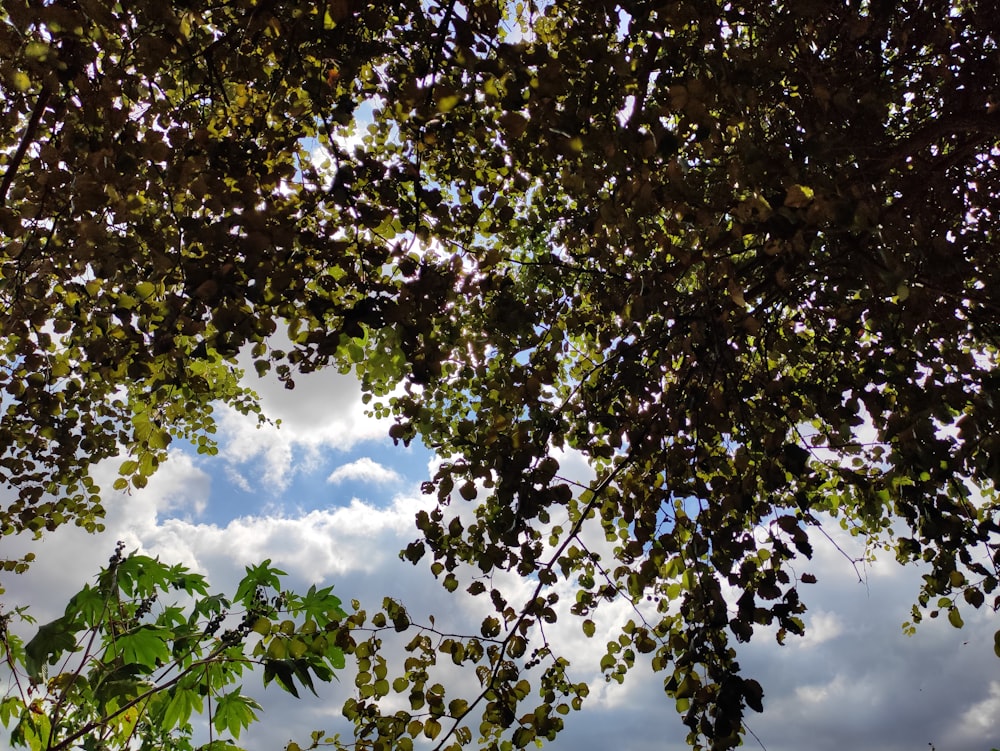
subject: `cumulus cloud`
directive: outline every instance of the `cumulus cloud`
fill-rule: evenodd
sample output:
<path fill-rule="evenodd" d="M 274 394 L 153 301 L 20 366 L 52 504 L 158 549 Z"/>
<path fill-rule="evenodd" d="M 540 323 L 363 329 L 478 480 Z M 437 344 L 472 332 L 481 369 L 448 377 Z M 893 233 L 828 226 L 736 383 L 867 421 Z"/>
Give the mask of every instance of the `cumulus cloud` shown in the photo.
<path fill-rule="evenodd" d="M 806 632 L 804 637 L 793 642 L 794 646 L 801 648 L 813 648 L 839 636 L 844 630 L 844 625 L 837 614 L 819 610 L 806 617 Z"/>
<path fill-rule="evenodd" d="M 240 486 L 267 490 L 276 495 L 287 489 L 294 474 L 314 470 L 330 451 L 346 451 L 361 442 L 386 438 L 387 422 L 368 416 L 358 379 L 352 374 L 341 374 L 330 369 L 295 375 L 295 389 L 286 389 L 273 372 L 258 378 L 250 357 L 241 356 L 240 363 L 245 371 L 244 384 L 258 393 L 263 412 L 274 424 L 259 425 L 255 417 L 244 415 L 229 407 L 220 406 L 216 413 L 220 454 L 228 465 L 231 477 Z M 288 349 L 287 337 L 276 335 L 271 343 L 276 349 Z"/>
<path fill-rule="evenodd" d="M 399 483 L 402 479 L 399 473 L 367 457 L 363 457 L 353 462 L 340 466 L 327 477 L 327 482 L 331 484 L 337 484 L 347 481 L 357 481 L 366 482 L 377 485 L 386 485 Z"/>
<path fill-rule="evenodd" d="M 387 508 L 376 508 L 355 499 L 347 506 L 313 511 L 297 516 L 253 516 L 234 519 L 225 525 L 198 524 L 176 519 L 165 520 L 160 526 L 155 537 L 145 541 L 149 548 L 162 557 L 189 561 L 208 571 L 218 567 L 231 568 L 245 562 L 270 558 L 301 581 L 314 583 L 351 574 L 363 574 L 369 577 L 398 563 L 398 551 L 408 538 L 414 536 L 413 518 L 421 500 L 402 496 Z"/>

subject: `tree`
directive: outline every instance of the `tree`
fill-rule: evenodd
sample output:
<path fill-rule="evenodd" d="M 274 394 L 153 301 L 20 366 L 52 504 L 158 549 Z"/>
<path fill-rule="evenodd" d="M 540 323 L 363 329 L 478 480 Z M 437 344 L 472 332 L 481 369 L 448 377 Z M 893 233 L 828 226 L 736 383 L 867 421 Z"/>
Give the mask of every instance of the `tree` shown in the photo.
<path fill-rule="evenodd" d="M 838 522 L 869 543 L 930 567 L 911 619 L 940 611 L 961 626 L 960 608 L 998 607 L 996 487 L 1000 472 L 996 401 L 999 266 L 994 257 L 1000 139 L 996 21 L 978 5 L 957 0 L 912 1 L 520 3 L 457 2 L 199 3 L 126 10 L 95 0 L 4 8 L 5 164 L 3 174 L 8 415 L 1 467 L 22 498 L 6 515 L 4 532 L 53 526 L 70 517 L 94 524 L 100 500 L 85 478 L 89 463 L 129 447 L 123 481 L 141 482 L 162 458 L 171 435 L 204 437 L 213 398 L 252 408 L 252 398 L 236 384 L 233 354 L 249 345 L 261 372 L 275 366 L 291 387 L 294 373 L 331 365 L 359 370 L 377 413 L 395 415 L 394 438 L 423 441 L 447 460 L 427 486 L 441 505 L 416 519 L 422 537 L 403 553 L 415 563 L 427 554 L 446 588 L 488 595 L 495 609 L 478 636 L 459 639 L 423 631 L 394 689 L 410 696 L 412 713 L 380 714 L 383 680 L 364 685 L 349 707 L 361 747 L 406 746 L 422 733 L 442 747 L 471 741 L 470 723 L 482 709 L 484 743 L 521 745 L 554 735 L 588 690 L 567 676 L 568 659 L 544 639 L 544 623 L 556 616 L 553 584 L 574 583 L 573 613 L 591 634 L 590 613 L 612 599 L 633 603 L 636 613 L 601 663 L 610 679 L 621 680 L 640 654 L 649 654 L 697 743 L 728 749 L 739 741 L 744 707 L 761 708 L 762 688 L 739 670 L 733 645 L 766 624 L 801 634 L 804 607 L 792 561 L 810 555 L 809 533 Z M 428 676 L 441 652 L 480 671 L 482 694 L 451 699 Z M 535 578 L 531 600 L 511 603 L 490 581 L 503 570 Z M 559 451 L 585 456 L 595 480 L 581 488 L 560 475 Z M 354 643 L 364 661 L 378 653 L 383 625 Z M 410 625 L 402 604 L 388 602 L 378 622 Z M 267 349 L 278 324 L 293 342 L 287 353 Z M 603 555 L 586 542 L 596 535 L 612 547 Z M 357 148 L 348 141 L 358 124 L 367 135 Z"/>
<path fill-rule="evenodd" d="M 258 718 L 259 704 L 235 684 L 249 667 L 260 664 L 265 685 L 273 681 L 297 697 L 297 683 L 314 690 L 313 677 L 328 683 L 346 662 L 333 625 L 346 615 L 330 588 L 311 588 L 304 596 L 280 589 L 283 573 L 266 561 L 247 570 L 232 599 L 209 593 L 205 578 L 180 565 L 167 565 L 141 554 L 124 555 L 121 542 L 94 586 L 87 585 L 71 599 L 62 617 L 41 626 L 26 644 L 12 629 L 12 618 L 35 622 L 24 610 L 4 614 L 0 623 L 0 657 L 12 676 L 10 693 L 0 701 L 0 722 L 11 729 L 11 745 L 32 751 L 74 749 L 172 749 L 190 751 L 195 730 L 191 718 L 207 709 L 208 743 L 198 746 L 206 751 L 239 751 L 233 742 Z M 190 598 L 186 607 L 166 598 Z M 49 666 L 59 666 L 51 676 Z"/>

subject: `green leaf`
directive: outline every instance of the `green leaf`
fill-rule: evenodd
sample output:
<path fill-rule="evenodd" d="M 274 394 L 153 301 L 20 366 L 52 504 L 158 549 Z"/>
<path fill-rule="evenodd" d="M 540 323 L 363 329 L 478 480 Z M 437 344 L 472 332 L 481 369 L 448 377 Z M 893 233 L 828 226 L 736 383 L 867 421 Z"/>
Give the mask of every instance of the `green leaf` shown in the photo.
<path fill-rule="evenodd" d="M 154 429 L 150 434 L 147 440 L 148 445 L 151 450 L 163 450 L 167 448 L 172 440 L 169 432 L 159 429 Z"/>
<path fill-rule="evenodd" d="M 752 679 L 745 679 L 742 683 L 742 687 L 744 698 L 748 707 L 757 712 L 763 712 L 763 689 L 757 681 Z"/>
<path fill-rule="evenodd" d="M 234 744 L 224 740 L 215 739 L 199 747 L 197 751 L 246 751 L 243 748 Z"/>
<path fill-rule="evenodd" d="M 424 722 L 423 729 L 423 735 L 430 740 L 434 740 L 440 733 L 442 729 L 442 725 L 436 718 L 429 718 Z"/>
<path fill-rule="evenodd" d="M 153 625 L 142 625 L 118 636 L 114 646 L 126 664 L 137 664 L 152 670 L 157 668 L 171 660 L 170 641 L 174 635 L 172 631 L 165 628 Z"/>
<path fill-rule="evenodd" d="M 30 679 L 35 683 L 44 679 L 45 664 L 57 664 L 64 654 L 78 651 L 77 634 L 80 624 L 72 618 L 64 616 L 44 625 L 40 626 L 35 636 L 25 644 L 25 668 Z"/>
<path fill-rule="evenodd" d="M 253 699 L 242 695 L 242 687 L 238 686 L 233 691 L 223 695 L 216 700 L 216 709 L 212 722 L 218 732 L 228 731 L 235 738 L 239 738 L 241 732 L 258 718 L 257 712 L 262 709 L 259 703 Z"/>
<path fill-rule="evenodd" d="M 280 590 L 280 578 L 287 575 L 287 573 L 272 566 L 269 558 L 257 565 L 246 567 L 246 574 L 238 586 L 235 601 L 241 602 L 248 606 L 253 606 L 253 597 L 259 587 Z"/>
<path fill-rule="evenodd" d="M 275 636 L 267 643 L 266 655 L 273 660 L 281 660 L 286 657 L 288 643 L 286 639 L 280 636 Z"/>
<path fill-rule="evenodd" d="M 18 696 L 8 696 L 0 700 L 0 722 L 5 727 L 9 727 L 11 719 L 20 715 L 25 708 L 24 703 Z"/>
<path fill-rule="evenodd" d="M 299 699 L 298 691 L 295 685 L 294 678 L 296 671 L 292 660 L 276 659 L 267 659 L 264 664 L 264 673 L 263 677 L 264 685 L 266 686 L 273 681 L 277 680 L 279 686 Z"/>
<path fill-rule="evenodd" d="M 955 606 L 948 609 L 948 620 L 951 625 L 956 628 L 962 628 L 964 624 L 959 611 Z"/>
<path fill-rule="evenodd" d="M 170 692 L 170 699 L 165 708 L 162 720 L 162 726 L 167 730 L 187 724 L 193 712 L 201 713 L 203 708 L 203 699 L 196 688 L 189 688 L 179 684 Z"/>
<path fill-rule="evenodd" d="M 332 620 L 344 619 L 347 615 L 341 606 L 341 600 L 333 594 L 333 586 L 318 589 L 313 584 L 307 592 L 296 605 L 295 611 L 314 621 L 318 626 L 323 627 Z"/>
<path fill-rule="evenodd" d="M 346 667 L 346 659 L 343 650 L 340 648 L 332 645 L 327 651 L 325 656 L 331 667 L 338 670 Z"/>

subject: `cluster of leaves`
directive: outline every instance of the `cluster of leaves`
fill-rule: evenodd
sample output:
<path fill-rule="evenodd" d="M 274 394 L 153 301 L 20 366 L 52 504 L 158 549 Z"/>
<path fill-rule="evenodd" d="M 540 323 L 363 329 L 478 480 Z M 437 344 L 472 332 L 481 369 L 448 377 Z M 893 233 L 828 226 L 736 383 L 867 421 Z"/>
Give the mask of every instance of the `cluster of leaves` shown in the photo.
<path fill-rule="evenodd" d="M 447 247 L 454 293 L 443 296 L 430 336 L 437 365 L 413 361 L 410 392 L 389 402 L 398 439 L 419 438 L 447 458 L 429 487 L 441 505 L 417 520 L 424 540 L 404 553 L 414 563 L 428 553 L 449 590 L 464 576 L 472 595 L 489 593 L 502 633 L 538 639 L 554 669 L 566 658 L 543 635 L 561 585 L 575 585 L 569 609 L 592 635 L 592 614 L 614 601 L 635 609 L 601 662 L 608 680 L 619 680 L 645 653 L 690 729 L 689 742 L 723 749 L 739 743 L 744 708 L 761 709 L 762 687 L 740 674 L 735 644 L 770 626 L 779 640 L 804 631 L 801 585 L 815 580 L 797 561 L 812 554 L 810 535 L 833 519 L 872 546 L 886 546 L 928 568 L 913 621 L 927 608 L 961 626 L 960 608 L 999 607 L 996 486 L 1000 479 L 996 370 L 1000 336 L 996 257 L 1000 116 L 997 26 L 972 4 L 958 2 L 846 3 L 587 3 L 568 1 L 510 9 L 520 38 L 498 36 L 479 3 L 459 4 L 437 78 L 410 98 L 376 113 L 378 129 L 406 134 L 396 148 L 445 199 L 422 217 L 428 232 Z M 527 602 L 511 604 L 486 582 L 509 571 L 538 579 L 538 589 Z M 511 712 L 515 745 L 540 733 L 529 702 Z M 565 451 L 586 458 L 593 481 L 560 470 Z M 381 339 L 413 351 L 405 336 L 390 330 Z M 518 676 L 502 685 L 514 697 Z"/>
<path fill-rule="evenodd" d="M 568 674 L 569 660 L 555 656 L 549 648 L 535 649 L 526 660 L 531 617 L 509 617 L 506 626 L 497 618 L 487 615 L 478 634 L 464 635 L 440 631 L 431 616 L 429 624 L 414 625 L 404 605 L 387 597 L 381 609 L 369 618 L 367 611 L 357 609 L 342 625 L 350 631 L 344 649 L 358 661 L 357 696 L 346 701 L 342 713 L 355 724 L 355 738 L 348 747 L 337 738 L 331 740 L 337 748 L 359 748 L 383 751 L 414 748 L 431 740 L 436 748 L 458 751 L 475 743 L 478 747 L 509 750 L 554 739 L 572 710 L 580 710 L 591 689 L 586 682 L 573 682 Z M 456 666 L 474 673 L 481 690 L 471 697 L 446 686 Z M 384 653 L 399 642 L 385 637 L 405 632 L 408 638 L 401 647 L 406 656 L 401 669 L 388 661 Z M 396 693 L 408 708 L 384 714 L 382 701 Z M 541 701 L 527 713 L 518 717 L 519 706 L 537 692 Z M 539 599 L 536 606 L 552 617 L 552 611 Z M 545 669 L 534 676 L 531 670 L 545 663 Z M 497 589 L 493 590 L 494 599 L 503 597 Z"/>
<path fill-rule="evenodd" d="M 998 607 L 996 484 L 1000 481 L 1000 428 L 996 406 L 1000 272 L 996 261 L 1000 88 L 995 16 L 965 0 L 581 2 L 276 0 L 122 4 L 101 0 L 16 1 L 0 9 L 2 307 L 0 478 L 19 492 L 0 518 L 3 533 L 51 528 L 71 519 L 94 527 L 102 509 L 88 467 L 127 446 L 124 487 L 154 472 L 174 434 L 209 442 L 213 399 L 251 411 L 253 397 L 238 386 L 234 356 L 241 348 L 285 379 L 324 366 L 357 367 L 376 413 L 394 415 L 393 437 L 422 440 L 446 459 L 426 488 L 440 504 L 416 519 L 422 538 L 403 553 L 415 563 L 427 554 L 446 588 L 490 597 L 482 634 L 415 641 L 397 678 L 378 662 L 382 628 L 350 647 L 370 667 L 349 710 L 362 748 L 384 748 L 423 733 L 441 747 L 470 740 L 469 712 L 483 710 L 483 744 L 521 746 L 559 731 L 563 709 L 580 705 L 587 688 L 568 679 L 569 659 L 545 639 L 545 624 L 575 616 L 589 637 L 597 610 L 621 601 L 634 611 L 601 663 L 609 680 L 620 680 L 646 654 L 691 730 L 690 742 L 728 749 L 740 741 L 744 707 L 761 708 L 761 686 L 740 674 L 735 645 L 767 626 L 781 639 L 804 630 L 799 585 L 814 578 L 792 567 L 829 520 L 928 569 L 913 621 L 928 607 L 961 625 L 960 607 Z M 443 652 L 478 672 L 481 693 L 446 701 L 431 674 Z M 512 603 L 501 583 L 510 572 L 537 582 L 529 600 Z M 559 464 L 568 451 L 586 460 L 591 476 L 569 476 Z M 391 691 L 411 696 L 411 711 L 381 712 Z M 285 322 L 290 351 L 269 350 L 268 338 Z M 565 614 L 557 586 L 575 592 Z"/>
<path fill-rule="evenodd" d="M 10 693 L 0 701 L 0 722 L 11 729 L 11 744 L 33 751 L 72 749 L 171 749 L 191 751 L 194 734 L 207 735 L 204 751 L 239 751 L 234 742 L 258 717 L 259 703 L 243 693 L 240 681 L 249 668 L 261 665 L 264 685 L 274 681 L 297 697 L 299 684 L 314 691 L 314 679 L 328 683 L 345 663 L 337 623 L 346 615 L 330 588 L 311 588 L 304 596 L 281 589 L 282 572 L 266 561 L 247 570 L 232 599 L 209 593 L 206 579 L 182 566 L 166 564 L 144 555 L 123 556 L 121 543 L 97 582 L 74 595 L 62 616 L 40 627 L 26 643 L 12 629 L 14 617 L 33 622 L 24 609 L 4 614 L 0 636 L 0 655 L 12 678 Z M 202 728 L 191 717 L 204 712 L 209 709 Z"/>
<path fill-rule="evenodd" d="M 356 303 L 379 290 L 396 213 L 346 191 L 384 175 L 379 163 L 349 154 L 340 146 L 355 108 L 374 92 L 370 59 L 387 49 L 383 31 L 409 17 L 379 5 L 355 14 L 349 3 L 271 2 L 125 4 L 100 0 L 14 1 L 0 8 L 0 231 L 4 239 L 0 261 L 0 387 L 5 395 L 0 440 L 0 480 L 18 491 L 0 517 L 3 534 L 50 529 L 69 520 L 96 530 L 103 508 L 89 471 L 94 462 L 129 451 L 121 476 L 126 485 L 141 485 L 162 459 L 173 436 L 189 437 L 211 452 L 211 402 L 218 400 L 247 413 L 256 410 L 254 394 L 239 385 L 234 355 L 247 344 L 262 372 L 284 357 L 264 343 L 284 318 L 294 342 L 309 342 L 324 362 L 342 343 L 339 327 L 359 336 L 363 312 L 350 317 Z M 315 171 L 309 154 L 322 143 L 343 168 L 332 187 Z M 300 352 L 289 360 L 309 368 Z M 288 363 L 279 372 L 292 384 Z"/>

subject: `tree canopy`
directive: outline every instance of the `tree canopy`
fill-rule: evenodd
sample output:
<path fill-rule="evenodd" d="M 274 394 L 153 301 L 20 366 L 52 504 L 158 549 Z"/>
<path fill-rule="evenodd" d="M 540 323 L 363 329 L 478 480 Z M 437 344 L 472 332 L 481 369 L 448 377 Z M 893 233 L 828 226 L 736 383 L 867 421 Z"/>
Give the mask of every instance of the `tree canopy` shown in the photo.
<path fill-rule="evenodd" d="M 293 388 L 296 374 L 330 366 L 358 371 L 376 413 L 394 416 L 393 438 L 422 441 L 445 460 L 426 486 L 439 505 L 416 519 L 421 537 L 402 554 L 415 563 L 427 557 L 446 588 L 488 597 L 495 611 L 470 638 L 417 637 L 392 691 L 409 696 L 413 712 L 380 713 L 390 682 L 373 678 L 347 708 L 363 748 L 408 747 L 419 734 L 452 746 L 473 740 L 472 719 L 487 746 L 552 738 L 588 691 L 568 678 L 569 659 L 544 638 L 544 624 L 557 616 L 557 584 L 575 592 L 570 611 L 592 635 L 591 613 L 611 601 L 627 601 L 635 610 L 601 665 L 617 681 L 646 653 L 691 730 L 691 743 L 729 749 L 739 741 L 744 708 L 761 709 L 762 687 L 740 671 L 733 645 L 772 625 L 780 639 L 803 630 L 800 559 L 811 556 L 810 533 L 833 523 L 928 569 L 911 621 L 929 609 L 961 626 L 961 608 L 998 607 L 996 488 L 1000 475 L 1000 412 L 996 405 L 1000 270 L 995 254 L 1000 144 L 998 20 L 983 4 L 953 0 L 861 0 L 493 3 L 483 0 L 112 3 L 101 0 L 12 1 L 0 11 L 3 368 L 0 476 L 19 496 L 2 514 L 4 534 L 100 522 L 100 493 L 88 476 L 93 463 L 127 450 L 120 486 L 140 485 L 164 458 L 172 437 L 190 438 L 212 452 L 212 401 L 255 411 L 254 397 L 239 381 L 234 355 L 249 350 L 260 373 L 273 368 Z M 482 693 L 454 699 L 428 677 L 440 653 L 478 672 Z M 410 626 L 402 605 L 388 601 L 371 637 L 352 646 L 359 661 L 378 660 L 382 629 Z M 537 582 L 530 600 L 514 603 L 492 582 L 508 570 Z M 586 458 L 594 479 L 583 485 L 560 474 L 566 451 Z M 283 351 L 269 343 L 280 328 L 292 343 Z M 344 626 L 360 629 L 368 616 L 356 612 Z"/>

